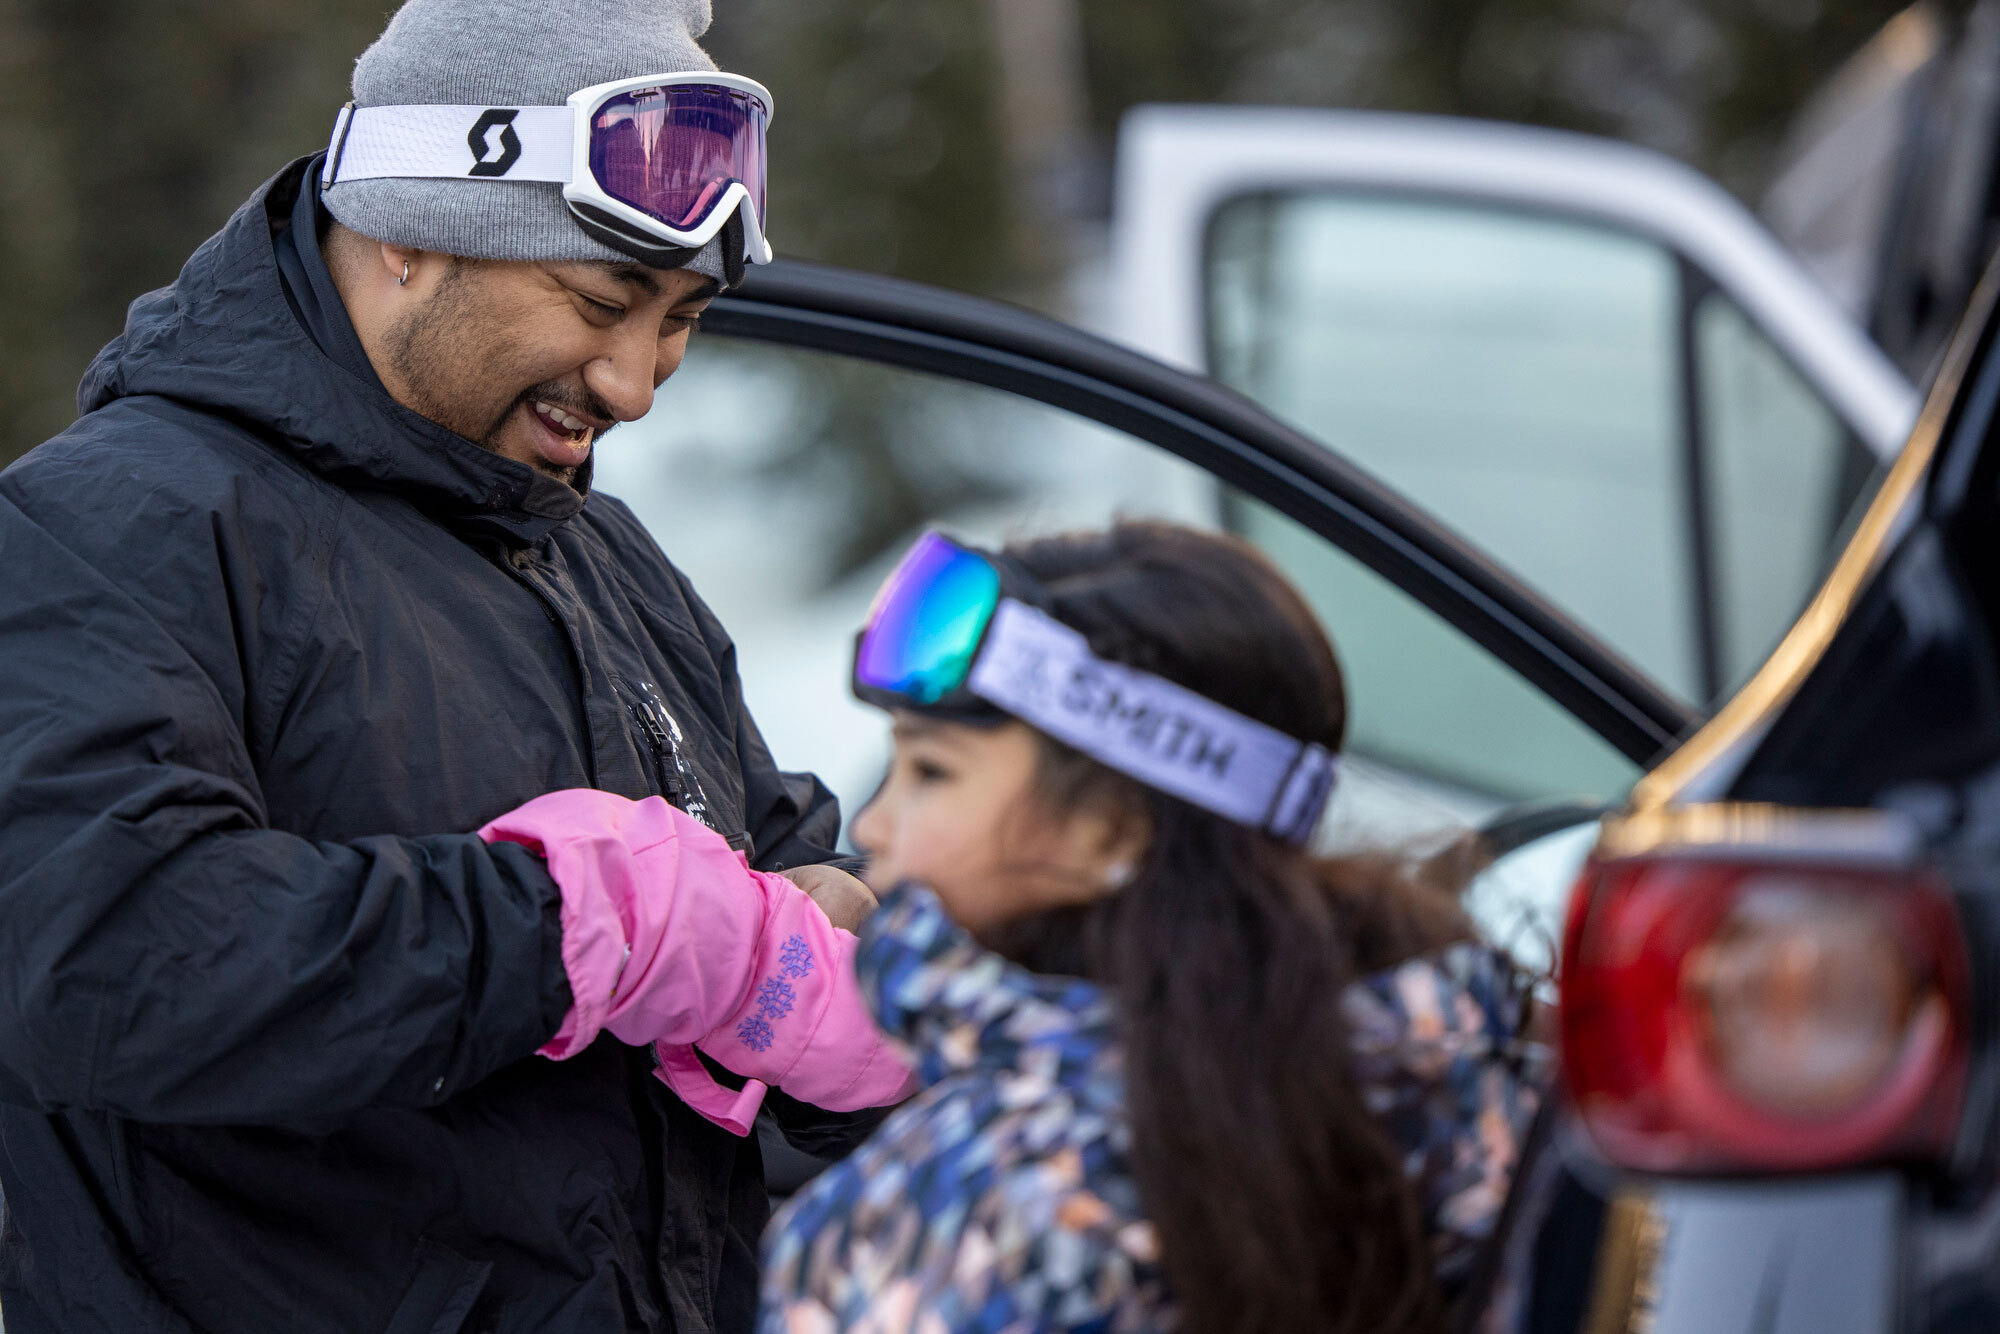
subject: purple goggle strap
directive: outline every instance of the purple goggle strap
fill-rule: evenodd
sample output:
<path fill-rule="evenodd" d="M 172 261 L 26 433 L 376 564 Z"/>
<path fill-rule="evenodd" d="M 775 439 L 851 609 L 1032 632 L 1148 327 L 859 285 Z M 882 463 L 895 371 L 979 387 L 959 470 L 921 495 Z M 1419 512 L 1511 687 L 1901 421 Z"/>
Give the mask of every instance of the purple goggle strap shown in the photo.
<path fill-rule="evenodd" d="M 1160 677 L 1095 657 L 1082 634 L 1023 602 L 1001 598 L 966 684 L 974 694 L 1022 721 L 1138 781 L 1234 821 L 1303 845 L 1312 839 L 1334 790 L 1339 759 L 1323 747 L 1302 742 Z"/>

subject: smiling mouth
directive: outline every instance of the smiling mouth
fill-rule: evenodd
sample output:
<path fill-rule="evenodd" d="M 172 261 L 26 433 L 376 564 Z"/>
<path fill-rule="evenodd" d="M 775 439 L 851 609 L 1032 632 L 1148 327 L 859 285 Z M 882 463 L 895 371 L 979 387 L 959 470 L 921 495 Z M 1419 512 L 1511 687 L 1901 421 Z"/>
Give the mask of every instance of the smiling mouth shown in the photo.
<path fill-rule="evenodd" d="M 560 408 L 540 400 L 531 400 L 530 405 L 544 423 L 567 438 L 572 445 L 580 445 L 589 440 L 593 432 L 591 425 L 570 415 Z"/>

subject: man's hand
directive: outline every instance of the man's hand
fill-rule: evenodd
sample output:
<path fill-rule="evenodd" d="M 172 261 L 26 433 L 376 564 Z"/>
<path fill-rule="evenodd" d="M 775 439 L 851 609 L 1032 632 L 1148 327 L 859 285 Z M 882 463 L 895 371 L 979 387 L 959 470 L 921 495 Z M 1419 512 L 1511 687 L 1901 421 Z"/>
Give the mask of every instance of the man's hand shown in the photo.
<path fill-rule="evenodd" d="M 807 865 L 784 871 L 783 875 L 807 893 L 834 926 L 855 933 L 879 905 L 875 896 L 861 880 L 831 865 Z"/>

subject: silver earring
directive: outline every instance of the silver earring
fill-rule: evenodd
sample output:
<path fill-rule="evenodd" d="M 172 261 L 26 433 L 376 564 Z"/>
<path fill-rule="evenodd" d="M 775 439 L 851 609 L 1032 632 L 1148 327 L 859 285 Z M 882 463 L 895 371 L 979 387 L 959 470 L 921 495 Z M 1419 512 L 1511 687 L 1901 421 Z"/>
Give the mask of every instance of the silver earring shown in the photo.
<path fill-rule="evenodd" d="M 1120 891 L 1129 886 L 1136 877 L 1136 868 L 1128 862 L 1118 862 L 1107 868 L 1103 877 L 1107 887 L 1114 891 Z"/>
<path fill-rule="evenodd" d="M 409 278 L 409 260 L 404 262 L 402 275 L 399 281 L 399 286 L 406 286 Z"/>

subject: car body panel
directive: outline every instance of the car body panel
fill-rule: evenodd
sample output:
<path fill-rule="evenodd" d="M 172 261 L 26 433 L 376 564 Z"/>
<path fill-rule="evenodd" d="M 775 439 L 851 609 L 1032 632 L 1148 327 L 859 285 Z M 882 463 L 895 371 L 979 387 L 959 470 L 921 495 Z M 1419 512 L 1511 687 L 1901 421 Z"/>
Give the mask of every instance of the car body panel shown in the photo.
<path fill-rule="evenodd" d="M 1680 1180 L 1622 1174 L 1602 1162 L 1573 1116 L 1556 1104 L 1549 1132 L 1530 1144 L 1496 1248 L 1491 1286 L 1476 1295 L 1476 1318 L 1467 1327 L 1494 1334 L 1882 1334 L 1897 1327 L 1896 1313 L 1907 1289 L 1906 1259 L 1892 1242 L 1917 1206 L 1909 1182 L 1891 1170 L 1802 1179 Z"/>
<path fill-rule="evenodd" d="M 1897 1256 L 1879 1241 L 1893 1232 L 1903 1207 L 1904 1187 L 1897 1175 L 1882 1173 L 1853 1178 L 1796 1183 L 1672 1183 L 1654 1187 L 1648 1200 L 1665 1238 L 1655 1276 L 1652 1334 L 1880 1334 L 1892 1317 L 1897 1289 Z"/>

